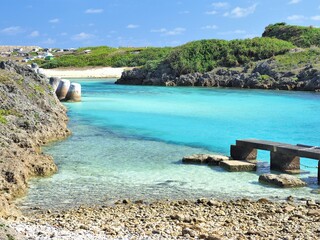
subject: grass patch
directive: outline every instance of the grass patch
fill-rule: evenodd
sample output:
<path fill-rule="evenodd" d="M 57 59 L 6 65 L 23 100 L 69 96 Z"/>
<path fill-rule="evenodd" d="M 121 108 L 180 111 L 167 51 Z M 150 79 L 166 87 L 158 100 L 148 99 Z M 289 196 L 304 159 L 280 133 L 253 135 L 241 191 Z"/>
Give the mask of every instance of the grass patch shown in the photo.
<path fill-rule="evenodd" d="M 7 122 L 6 116 L 13 115 L 19 117 L 23 116 L 15 110 L 10 110 L 0 109 L 0 124 L 7 124 L 8 120 Z"/>
<path fill-rule="evenodd" d="M 37 92 L 38 93 L 44 94 L 45 92 L 45 90 L 42 86 L 38 85 L 32 85 L 33 90 Z"/>
<path fill-rule="evenodd" d="M 75 53 L 68 54 L 64 54 L 60 56 L 56 56 L 55 59 L 49 61 L 39 60 L 35 60 L 39 65 L 44 68 L 71 67 L 81 67 L 100 66 L 123 67 L 132 67 L 143 66 L 149 61 L 157 60 L 161 60 L 168 55 L 171 50 L 172 49 L 167 47 L 163 48 L 155 48 L 151 47 L 145 48 L 113 48 L 105 46 L 101 46 L 97 47 L 92 47 L 82 48 L 78 49 Z M 85 50 L 91 50 L 91 53 L 85 53 Z"/>
<path fill-rule="evenodd" d="M 283 55 L 276 56 L 275 58 L 278 70 L 283 71 L 287 71 L 289 70 L 302 68 L 309 64 L 311 64 L 315 66 L 320 66 L 320 48 L 312 47 L 314 48 L 305 49 L 304 51 L 293 53 L 287 53 Z"/>

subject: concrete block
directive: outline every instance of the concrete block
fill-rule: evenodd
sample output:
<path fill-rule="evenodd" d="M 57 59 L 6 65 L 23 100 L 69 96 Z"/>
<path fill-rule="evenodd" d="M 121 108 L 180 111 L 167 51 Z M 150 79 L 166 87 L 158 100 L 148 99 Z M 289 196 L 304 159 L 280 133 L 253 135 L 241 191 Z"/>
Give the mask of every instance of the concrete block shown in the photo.
<path fill-rule="evenodd" d="M 228 171 L 233 172 L 241 172 L 246 171 L 244 172 L 251 171 L 255 171 L 256 169 L 256 164 L 249 163 L 249 162 L 233 160 L 229 160 L 231 161 L 222 161 L 220 164 L 221 167 Z"/>

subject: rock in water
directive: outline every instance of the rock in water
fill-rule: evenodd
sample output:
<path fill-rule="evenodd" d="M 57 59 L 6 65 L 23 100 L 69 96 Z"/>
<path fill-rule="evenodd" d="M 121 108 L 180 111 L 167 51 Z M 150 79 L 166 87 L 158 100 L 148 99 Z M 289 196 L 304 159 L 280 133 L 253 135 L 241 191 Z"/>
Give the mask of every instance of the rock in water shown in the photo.
<path fill-rule="evenodd" d="M 274 185 L 281 187 L 286 188 L 303 187 L 307 185 L 305 182 L 294 176 L 287 174 L 282 174 L 278 175 L 274 174 L 262 174 L 259 178 L 259 182 Z"/>
<path fill-rule="evenodd" d="M 71 83 L 69 90 L 67 94 L 66 99 L 67 101 L 80 102 L 81 100 L 81 85 L 78 83 Z"/>
<path fill-rule="evenodd" d="M 61 80 L 61 78 L 55 77 L 50 77 L 49 82 L 51 86 L 52 87 L 54 92 L 56 92 L 57 89 Z"/>
<path fill-rule="evenodd" d="M 194 154 L 192 155 L 183 157 L 182 162 L 182 163 L 189 164 L 207 164 L 208 162 L 208 156 L 210 155 L 206 154 Z"/>
<path fill-rule="evenodd" d="M 226 161 L 230 160 L 230 158 L 226 156 L 220 155 L 209 155 L 208 158 L 208 165 L 219 166 L 222 161 Z"/>
<path fill-rule="evenodd" d="M 68 80 L 62 79 L 60 82 L 58 87 L 56 91 L 56 94 L 59 100 L 65 100 L 66 97 L 70 87 L 70 81 Z"/>
<path fill-rule="evenodd" d="M 221 161 L 225 161 L 229 160 L 229 157 L 221 155 L 205 154 L 194 154 L 192 155 L 183 157 L 182 162 L 186 164 L 205 164 L 214 165 L 218 166 Z"/>
<path fill-rule="evenodd" d="M 220 164 L 221 167 L 228 171 L 233 172 L 238 172 L 251 171 L 255 171 L 256 169 L 256 164 L 251 163 L 244 161 L 239 161 L 232 160 L 228 161 L 222 161 Z"/>

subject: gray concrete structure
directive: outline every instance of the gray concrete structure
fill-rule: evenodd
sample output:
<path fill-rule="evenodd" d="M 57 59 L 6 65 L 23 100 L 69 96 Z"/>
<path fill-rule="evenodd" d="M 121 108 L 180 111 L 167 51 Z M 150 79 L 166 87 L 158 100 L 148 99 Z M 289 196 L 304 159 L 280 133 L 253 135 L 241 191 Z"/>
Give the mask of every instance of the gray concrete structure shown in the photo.
<path fill-rule="evenodd" d="M 298 144 L 299 145 L 294 145 L 276 142 L 262 140 L 252 139 L 246 139 L 244 140 L 237 140 L 235 145 L 231 145 L 230 151 L 232 159 L 239 160 L 255 160 L 257 157 L 257 149 L 270 151 L 270 167 L 272 170 L 276 170 L 288 173 L 300 173 L 300 157 L 308 158 L 318 160 L 318 183 L 320 186 L 320 147 L 304 145 Z"/>

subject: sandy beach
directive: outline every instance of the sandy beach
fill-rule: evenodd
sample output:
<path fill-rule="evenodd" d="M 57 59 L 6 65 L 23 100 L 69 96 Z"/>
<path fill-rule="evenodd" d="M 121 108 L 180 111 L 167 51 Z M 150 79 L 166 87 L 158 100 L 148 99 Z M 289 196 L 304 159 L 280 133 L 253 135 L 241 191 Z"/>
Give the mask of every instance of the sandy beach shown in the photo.
<path fill-rule="evenodd" d="M 122 68 L 102 67 L 96 67 L 92 68 L 65 68 L 47 69 L 43 69 L 43 72 L 46 76 L 51 77 L 72 78 L 120 78 L 123 71 L 124 71 L 131 68 Z"/>

